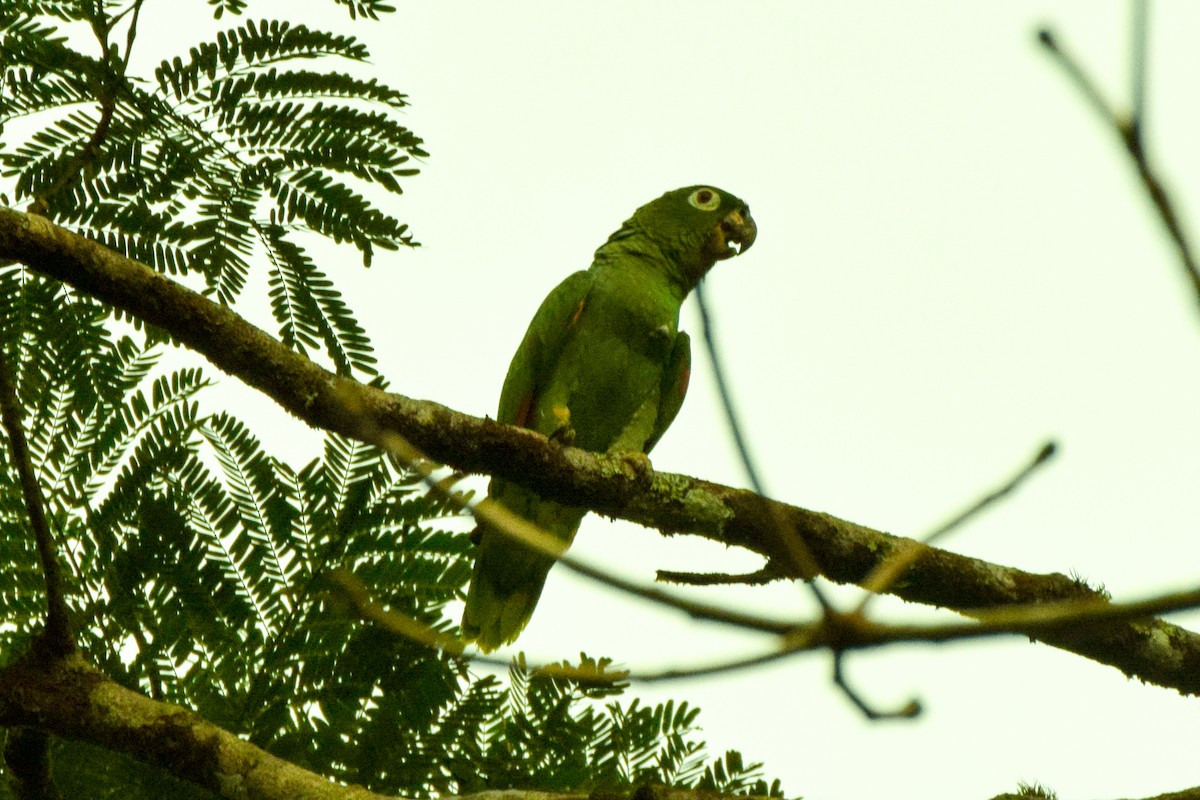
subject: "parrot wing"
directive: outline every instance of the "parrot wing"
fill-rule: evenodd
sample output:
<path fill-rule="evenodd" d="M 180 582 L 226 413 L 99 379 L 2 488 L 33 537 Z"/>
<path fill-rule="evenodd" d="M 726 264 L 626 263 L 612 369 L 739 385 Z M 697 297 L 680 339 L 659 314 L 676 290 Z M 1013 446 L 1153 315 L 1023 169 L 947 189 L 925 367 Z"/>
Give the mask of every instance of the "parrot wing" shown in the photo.
<path fill-rule="evenodd" d="M 512 360 L 502 388 L 497 417 L 498 422 L 530 428 L 539 393 L 547 384 L 562 353 L 567 340 L 583 312 L 594 276 L 586 271 L 579 271 L 567 277 L 546 297 L 534 316 Z"/>
<path fill-rule="evenodd" d="M 645 453 L 649 453 L 675 419 L 682 406 L 688 387 L 690 377 L 691 359 L 690 337 L 684 332 L 680 331 L 676 336 L 668 362 L 664 371 L 658 411 L 652 435 L 647 439 L 644 449 Z"/>
<path fill-rule="evenodd" d="M 481 523 L 471 537 L 478 543 L 475 566 L 463 613 L 462 627 L 465 637 L 474 641 L 486 653 L 514 640 L 530 619 L 553 561 L 505 538 Z M 539 394 L 547 390 L 562 355 L 584 310 L 595 276 L 582 270 L 567 277 L 544 300 L 534 316 L 512 360 L 504 382 L 497 415 L 498 422 L 536 429 Z M 493 477 L 488 496 L 547 531 L 570 541 L 584 512 L 541 500 L 534 492 Z"/>

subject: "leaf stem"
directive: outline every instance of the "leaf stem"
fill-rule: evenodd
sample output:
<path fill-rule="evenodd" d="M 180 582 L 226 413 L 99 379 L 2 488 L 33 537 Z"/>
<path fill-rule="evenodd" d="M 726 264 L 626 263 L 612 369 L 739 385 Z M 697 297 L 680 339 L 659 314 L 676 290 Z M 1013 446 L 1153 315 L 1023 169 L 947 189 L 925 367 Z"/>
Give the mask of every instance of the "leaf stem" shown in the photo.
<path fill-rule="evenodd" d="M 30 526 L 34 535 L 42 564 L 46 592 L 47 614 L 43 643 L 54 656 L 65 656 L 75 651 L 75 643 L 70 630 L 62 577 L 54 542 L 45 514 L 44 501 L 31 460 L 22 422 L 13 369 L 7 354 L 0 352 L 0 412 L 8 438 L 9 450 L 19 478 Z"/>

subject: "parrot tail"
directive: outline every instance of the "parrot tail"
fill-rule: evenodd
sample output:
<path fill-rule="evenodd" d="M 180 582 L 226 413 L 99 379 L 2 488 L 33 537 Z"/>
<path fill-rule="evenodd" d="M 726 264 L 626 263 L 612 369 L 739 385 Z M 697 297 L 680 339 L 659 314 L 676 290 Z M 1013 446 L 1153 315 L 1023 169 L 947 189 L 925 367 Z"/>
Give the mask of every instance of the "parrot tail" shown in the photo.
<path fill-rule="evenodd" d="M 479 547 L 462 619 L 463 638 L 474 641 L 483 652 L 489 652 L 515 640 L 530 620 L 540 597 L 552 560 L 507 541 L 501 536 L 480 525 L 472 535 Z"/>
<path fill-rule="evenodd" d="M 554 559 L 521 544 L 482 523 L 470 536 L 477 546 L 473 572 L 461 623 L 463 638 L 475 642 L 482 652 L 489 652 L 514 641 L 527 625 L 535 610 Z M 494 481 L 489 496 L 530 520 L 542 530 L 568 545 L 573 539 L 586 510 L 564 506 L 542 500 L 528 490 Z"/>

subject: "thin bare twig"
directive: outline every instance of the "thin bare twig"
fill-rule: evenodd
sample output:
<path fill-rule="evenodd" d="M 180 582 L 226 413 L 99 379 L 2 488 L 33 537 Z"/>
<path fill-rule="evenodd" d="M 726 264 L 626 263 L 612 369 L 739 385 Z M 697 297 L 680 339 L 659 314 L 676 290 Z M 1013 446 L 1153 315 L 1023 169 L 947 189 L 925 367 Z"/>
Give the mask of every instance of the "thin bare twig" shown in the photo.
<path fill-rule="evenodd" d="M 137 32 L 138 23 L 142 6 L 145 0 L 135 0 L 133 4 L 113 18 L 112 23 L 114 25 L 125 15 L 132 12 L 132 16 L 127 30 L 126 41 L 126 48 L 121 60 L 121 71 L 123 75 L 128 66 Z"/>
<path fill-rule="evenodd" d="M 724 376 L 723 362 L 718 352 L 715 337 L 715 326 L 704 298 L 704 288 L 702 282 L 696 286 L 695 293 L 701 316 L 703 336 L 712 367 L 719 394 L 730 430 L 749 481 L 756 493 L 766 496 L 765 485 L 751 453 L 740 423 L 740 418 L 735 409 L 732 396 Z"/>
<path fill-rule="evenodd" d="M 1039 41 L 1061 67 L 1101 118 L 1118 136 L 1134 162 L 1143 185 L 1178 252 L 1179 257 L 1199 302 L 1200 300 L 1200 268 L 1172 201 L 1161 179 L 1149 162 L 1144 141 L 1144 107 L 1146 44 L 1145 10 L 1137 11 L 1142 3 L 1135 3 L 1135 17 L 1134 34 L 1140 42 L 1135 48 L 1133 88 L 1135 93 L 1133 112 L 1129 118 L 1122 117 L 1104 97 L 1095 83 L 1073 56 L 1065 50 L 1055 33 L 1047 28 L 1041 29 L 1037 35 Z"/>
<path fill-rule="evenodd" d="M 878 721 L 894 719 L 913 719 L 921 713 L 921 703 L 914 698 L 899 708 L 892 711 L 880 712 L 868 703 L 856 689 L 849 684 L 844 669 L 844 651 L 835 651 L 833 661 L 833 681 L 860 711 L 869 719 L 873 721 Z"/>
<path fill-rule="evenodd" d="M 625 681 L 664 682 L 726 674 L 771 663 L 790 656 L 827 648 L 834 656 L 834 681 L 871 720 L 914 717 L 920 712 L 920 702 L 914 699 L 896 711 L 881 712 L 873 708 L 846 681 L 843 660 L 848 651 L 898 644 L 941 643 L 1007 635 L 1037 636 L 1067 630 L 1083 632 L 1090 626 L 1101 626 L 1130 620 L 1149 619 L 1152 615 L 1200 607 L 1200 588 L 1120 604 L 1094 599 L 1080 599 L 1051 603 L 1026 604 L 975 611 L 976 621 L 925 625 L 875 623 L 855 612 L 846 614 L 832 611 L 814 622 L 793 624 L 782 631 L 775 648 L 755 655 L 697 665 L 693 664 L 652 672 L 627 669 L 599 672 L 595 669 L 558 664 L 531 667 L 529 672 L 599 684 Z M 362 619 L 374 622 L 395 635 L 460 656 L 463 652 L 464 642 L 405 615 L 389 611 L 371 600 L 367 589 L 352 574 L 335 572 L 329 576 L 331 584 Z M 503 667 L 508 662 L 491 657 L 472 655 L 472 661 Z"/>
<path fill-rule="evenodd" d="M 335 569 L 324 575 L 323 582 L 330 588 L 336 590 L 338 598 L 348 603 L 360 618 L 380 625 L 398 636 L 426 647 L 458 656 L 462 655 L 465 644 L 461 638 L 437 630 L 405 614 L 388 610 L 370 598 L 369 590 L 353 573 L 344 569 Z"/>
<path fill-rule="evenodd" d="M 919 544 L 914 542 L 898 549 L 896 553 L 876 566 L 861 584 L 868 593 L 856 609 L 856 613 L 863 614 L 873 597 L 886 592 L 895 582 L 920 556 L 934 542 L 1011 493 L 1040 467 L 1047 463 L 1056 453 L 1056 444 L 1052 440 L 1043 445 L 1035 457 L 1010 479 L 925 536 Z"/>
<path fill-rule="evenodd" d="M 702 333 L 727 421 L 749 481 L 756 494 L 768 498 L 764 483 L 753 459 L 746 439 L 742 430 L 731 393 L 724 375 L 723 363 L 717 347 L 713 320 L 704 297 L 703 281 L 696 287 L 695 292 L 702 322 Z M 784 519 L 780 518 L 771 527 L 770 533 L 775 536 L 795 571 L 801 575 L 814 576 L 821 574 L 819 563 L 805 542 L 798 536 L 792 535 Z M 814 597 L 823 609 L 830 610 L 832 605 L 819 586 L 810 580 L 806 583 Z"/>
<path fill-rule="evenodd" d="M 776 648 L 763 653 L 708 664 L 671 668 L 655 672 L 629 671 L 628 680 L 638 682 L 663 682 L 726 674 L 771 663 L 796 654 L 830 647 L 836 655 L 851 651 L 897 644 L 936 644 L 1006 635 L 1048 638 L 1066 631 L 1079 637 L 1104 627 L 1130 621 L 1145 620 L 1147 625 L 1161 624 L 1153 615 L 1200 608 L 1200 587 L 1126 603 L 1113 603 L 1097 599 L 1080 599 L 1008 606 L 973 612 L 977 622 L 958 622 L 930 625 L 912 625 L 875 623 L 855 613 L 845 614 L 831 613 L 818 622 L 798 626 L 781 638 Z M 856 704 L 862 700 L 851 697 Z"/>
<path fill-rule="evenodd" d="M 1148 34 L 1148 22 L 1149 4 L 1148 0 L 1133 0 L 1131 7 L 1131 40 L 1130 44 L 1131 62 L 1131 100 L 1130 139 L 1136 146 L 1139 152 L 1143 152 L 1146 124 L 1146 114 L 1145 91 L 1147 66 L 1146 49 Z"/>
<path fill-rule="evenodd" d="M 695 586 L 736 585 L 763 585 L 787 578 L 768 565 L 754 572 L 737 574 L 721 573 L 699 573 L 665 570 L 656 570 L 656 577 L 657 581 Z"/>
<path fill-rule="evenodd" d="M 437 649 L 457 657 L 469 657 L 472 662 L 507 669 L 511 664 L 510 660 L 479 654 L 463 655 L 466 644 L 462 639 L 438 630 L 408 615 L 385 608 L 371 597 L 368 589 L 359 579 L 347 570 L 335 570 L 324 577 L 325 581 L 336 593 L 337 599 L 348 604 L 359 618 L 377 625 L 393 635 L 433 649 Z M 621 669 L 603 670 L 596 666 L 576 666 L 562 663 L 528 666 L 521 655 L 521 665 L 531 675 L 575 680 L 592 685 L 611 685 L 624 682 L 628 676 L 627 671 Z"/>
<path fill-rule="evenodd" d="M 62 577 L 55 546 L 44 509 L 44 501 L 31 460 L 21 420 L 21 410 L 17 394 L 13 369 L 6 353 L 0 352 L 0 412 L 8 438 L 9 448 L 22 490 L 30 526 L 34 535 L 42 565 L 46 593 L 47 615 L 43 643 L 50 653 L 56 656 L 66 656 L 75 650 L 75 643 L 70 629 Z"/>
<path fill-rule="evenodd" d="M 766 496 L 766 492 L 741 429 L 716 346 L 712 320 L 704 300 L 702 285 L 696 291 L 701 314 L 704 338 L 725 412 L 740 455 L 753 487 L 759 495 Z M 914 543 L 897 551 L 868 575 L 865 587 L 868 591 L 854 616 L 861 618 L 872 597 L 892 584 L 919 556 L 925 548 Z M 921 710 L 916 699 L 896 711 L 880 711 L 874 708 L 846 680 L 843 668 L 844 651 L 833 644 L 833 682 L 868 719 L 877 720 L 915 717 Z M 776 524 L 770 526 L 770 532 L 777 537 L 794 566 L 804 574 L 818 575 L 819 567 L 810 549 L 798 536 L 790 535 L 784 520 L 776 514 Z M 1030 472 L 1053 454 L 1054 446 L 1045 446 L 1033 464 L 1006 486 L 986 497 L 929 536 L 930 540 L 942 535 L 1008 493 Z M 835 611 L 818 586 L 810 581 L 809 586 L 823 610 L 822 626 L 827 634 L 840 628 L 844 615 Z M 685 578 L 690 583 L 732 582 L 733 576 L 702 576 L 690 575 Z M 770 562 L 760 573 L 771 570 Z"/>

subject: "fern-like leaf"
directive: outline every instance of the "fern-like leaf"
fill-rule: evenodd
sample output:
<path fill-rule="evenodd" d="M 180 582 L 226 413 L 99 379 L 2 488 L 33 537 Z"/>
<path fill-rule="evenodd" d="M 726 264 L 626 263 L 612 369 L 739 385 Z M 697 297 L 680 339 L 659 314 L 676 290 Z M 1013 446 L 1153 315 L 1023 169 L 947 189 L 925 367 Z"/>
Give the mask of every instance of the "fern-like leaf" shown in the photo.
<path fill-rule="evenodd" d="M 365 374 L 375 374 L 375 360 L 366 334 L 326 277 L 300 247 L 286 238 L 286 232 L 281 226 L 269 226 L 264 230 L 265 244 L 273 266 L 268 279 L 272 311 L 280 327 L 280 334 L 284 343 L 301 351 L 321 343 L 334 360 L 335 367 L 340 374 L 349 374 L 353 368 Z"/>

